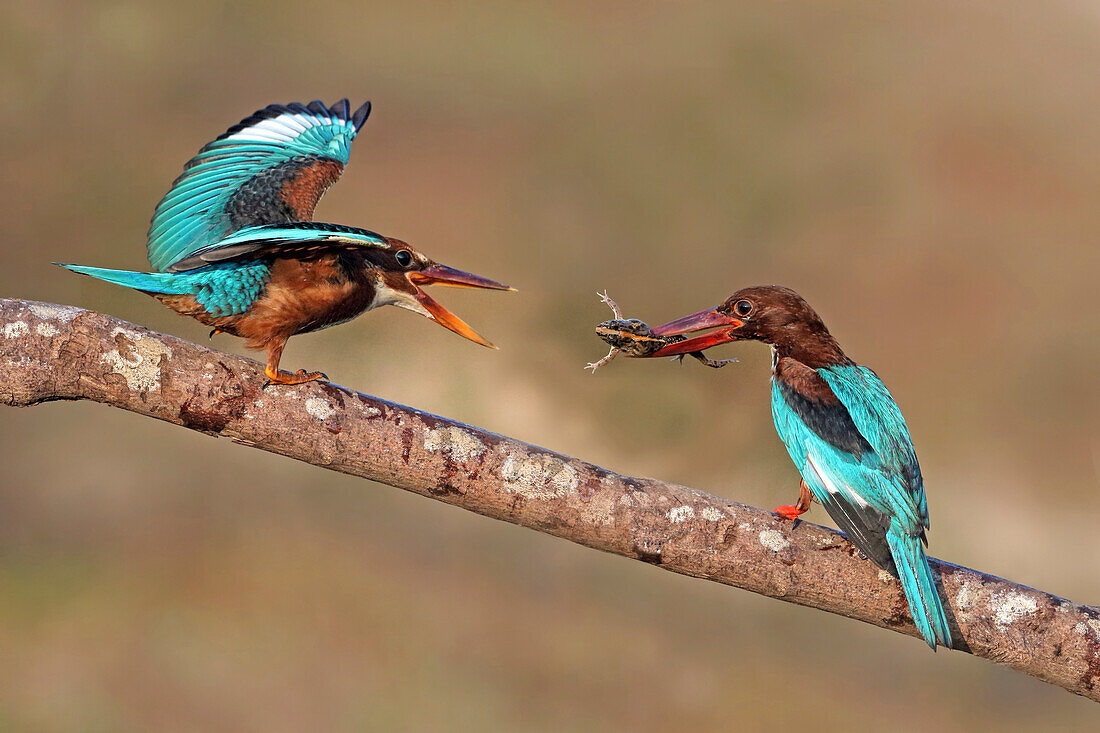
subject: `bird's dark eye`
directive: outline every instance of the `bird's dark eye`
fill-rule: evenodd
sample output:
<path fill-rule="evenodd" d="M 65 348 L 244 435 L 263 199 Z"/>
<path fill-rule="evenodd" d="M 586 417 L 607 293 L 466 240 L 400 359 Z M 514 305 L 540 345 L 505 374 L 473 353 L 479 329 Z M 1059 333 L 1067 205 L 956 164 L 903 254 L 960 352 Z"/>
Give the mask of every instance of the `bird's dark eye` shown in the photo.
<path fill-rule="evenodd" d="M 407 267 L 413 262 L 413 257 L 410 251 L 406 250 L 400 250 L 395 254 L 395 258 L 398 264 L 403 267 Z"/>
<path fill-rule="evenodd" d="M 734 304 L 734 310 L 737 315 L 743 317 L 747 316 L 753 311 L 753 305 L 749 300 L 741 299 Z"/>

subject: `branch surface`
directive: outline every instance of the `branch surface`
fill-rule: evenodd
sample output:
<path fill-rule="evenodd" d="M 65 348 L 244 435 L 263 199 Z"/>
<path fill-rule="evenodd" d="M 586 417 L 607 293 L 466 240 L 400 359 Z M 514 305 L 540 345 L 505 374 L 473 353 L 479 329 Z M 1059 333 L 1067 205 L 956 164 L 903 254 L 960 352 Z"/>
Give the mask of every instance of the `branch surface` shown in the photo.
<path fill-rule="evenodd" d="M 823 610 L 917 637 L 899 582 L 860 555 L 841 533 L 806 522 L 791 523 L 762 510 L 689 488 L 652 479 L 624 476 L 592 464 L 484 430 L 322 382 L 264 389 L 263 365 L 76 307 L 0 298 L 0 404 L 25 407 L 52 400 L 93 400 L 337 471 L 377 481 L 485 515 L 684 574 L 741 588 L 785 601 Z M 930 558 L 932 569 L 940 578 L 956 647 L 1100 702 L 1100 610 L 967 568 Z"/>

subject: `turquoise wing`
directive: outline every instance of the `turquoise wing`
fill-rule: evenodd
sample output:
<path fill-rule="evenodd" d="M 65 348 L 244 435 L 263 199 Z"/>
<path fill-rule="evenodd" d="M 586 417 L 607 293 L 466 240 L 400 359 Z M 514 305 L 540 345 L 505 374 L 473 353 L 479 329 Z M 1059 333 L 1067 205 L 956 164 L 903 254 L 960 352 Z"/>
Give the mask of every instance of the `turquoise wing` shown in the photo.
<path fill-rule="evenodd" d="M 870 450 L 857 454 L 838 448 L 813 430 L 784 397 L 777 383 L 773 379 L 772 400 L 773 418 L 777 432 L 784 443 L 793 462 L 813 494 L 849 539 L 862 551 L 882 567 L 892 567 L 892 558 L 886 537 L 891 517 L 889 508 L 881 499 L 883 477 L 879 470 L 877 459 Z"/>
<path fill-rule="evenodd" d="M 239 230 L 211 245 L 197 249 L 167 268 L 171 273 L 185 273 L 219 263 L 244 262 L 283 257 L 304 257 L 321 252 L 385 247 L 388 243 L 384 236 L 367 230 L 340 225 L 315 222 L 299 222 L 286 224 L 248 227 Z"/>
<path fill-rule="evenodd" d="M 879 471 L 892 478 L 885 496 L 889 505 L 910 531 L 929 527 L 928 513 L 922 474 L 909 431 L 900 409 L 883 383 L 873 371 L 863 366 L 850 365 L 823 368 L 818 371 L 847 410 L 859 431 L 874 449 L 879 465 Z"/>
<path fill-rule="evenodd" d="M 246 227 L 311 220 L 314 207 L 327 188 L 336 181 L 350 158 L 350 145 L 370 113 L 369 101 L 352 113 L 346 98 L 329 107 L 318 101 L 269 106 L 248 117 L 202 148 L 185 166 L 184 171 L 157 206 L 148 233 L 147 247 L 150 264 L 157 271 L 167 271 L 172 265 Z"/>
<path fill-rule="evenodd" d="M 773 380 L 772 409 L 776 428 L 807 485 L 844 532 L 863 551 L 885 567 L 889 566 L 890 554 L 885 535 L 892 522 L 909 534 L 922 534 L 927 524 L 927 512 L 919 466 L 901 413 L 886 389 L 871 370 L 856 365 L 818 369 L 840 402 L 841 413 L 827 417 L 833 433 L 823 432 L 821 419 L 815 421 L 816 431 L 786 399 L 777 381 Z M 845 435 L 849 439 L 841 442 L 836 435 Z M 807 405 L 802 410 L 825 408 Z"/>

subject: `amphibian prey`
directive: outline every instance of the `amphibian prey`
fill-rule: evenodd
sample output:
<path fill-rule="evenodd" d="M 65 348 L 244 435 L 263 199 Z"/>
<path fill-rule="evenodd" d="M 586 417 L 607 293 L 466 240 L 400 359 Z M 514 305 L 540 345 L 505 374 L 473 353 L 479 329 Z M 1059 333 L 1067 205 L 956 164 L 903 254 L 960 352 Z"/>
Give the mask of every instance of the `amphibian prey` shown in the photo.
<path fill-rule="evenodd" d="M 593 373 L 600 367 L 612 361 L 620 352 L 631 358 L 644 358 L 668 345 L 683 340 L 684 336 L 659 337 L 652 334 L 651 329 L 647 324 L 637 319 L 626 319 L 616 303 L 605 292 L 597 294 L 603 303 L 608 304 L 615 318 L 598 324 L 595 330 L 597 335 L 612 347 L 608 354 L 597 362 L 587 364 L 584 369 L 591 369 Z M 737 359 L 711 360 L 699 351 L 688 354 L 707 366 L 714 368 L 719 368 Z M 682 354 L 677 359 L 682 361 Z"/>

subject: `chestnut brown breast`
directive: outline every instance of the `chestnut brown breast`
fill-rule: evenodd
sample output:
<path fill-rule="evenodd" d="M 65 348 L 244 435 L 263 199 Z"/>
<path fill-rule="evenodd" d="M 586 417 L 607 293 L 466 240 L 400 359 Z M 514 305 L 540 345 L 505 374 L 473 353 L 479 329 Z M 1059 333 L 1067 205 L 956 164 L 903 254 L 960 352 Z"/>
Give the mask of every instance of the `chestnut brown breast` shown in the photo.
<path fill-rule="evenodd" d="M 278 259 L 272 263 L 270 279 L 264 292 L 235 326 L 237 334 L 247 339 L 249 348 L 261 348 L 274 339 L 285 339 L 294 334 L 314 331 L 352 319 L 368 309 L 374 298 L 374 289 L 363 268 L 348 268 L 336 253 L 308 260 Z"/>

